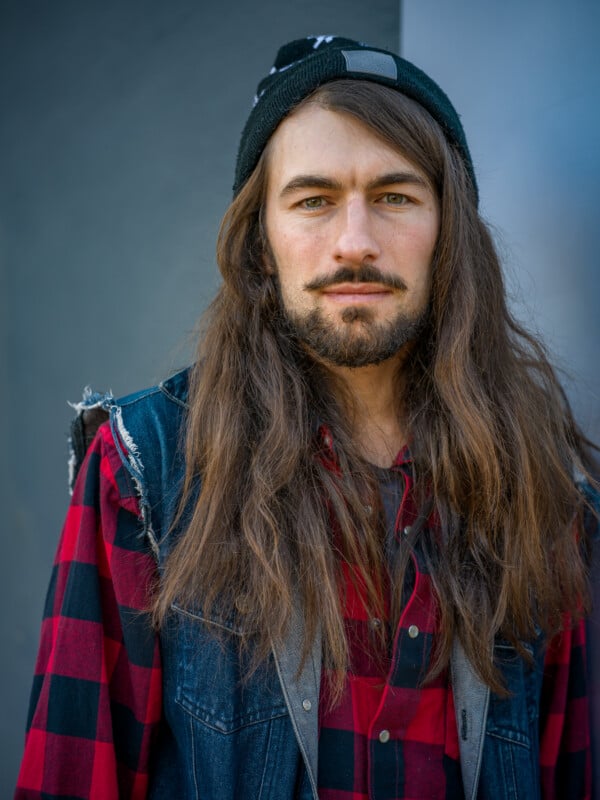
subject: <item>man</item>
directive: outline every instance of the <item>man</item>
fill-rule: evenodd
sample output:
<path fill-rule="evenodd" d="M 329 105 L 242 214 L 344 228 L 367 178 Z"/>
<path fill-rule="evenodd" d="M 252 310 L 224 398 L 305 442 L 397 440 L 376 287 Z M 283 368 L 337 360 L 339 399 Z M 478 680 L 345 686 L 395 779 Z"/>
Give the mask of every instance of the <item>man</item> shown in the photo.
<path fill-rule="evenodd" d="M 80 469 L 59 550 L 47 605 L 17 799 L 25 798 L 378 798 L 559 798 L 590 798 L 590 750 L 585 662 L 586 550 L 592 518 L 591 456 L 540 345 L 510 315 L 492 239 L 478 215 L 476 178 L 460 119 L 442 90 L 418 69 L 393 54 L 339 37 L 312 37 L 285 45 L 259 90 L 240 143 L 232 204 L 225 216 L 217 248 L 224 283 L 208 312 L 196 365 L 154 388 L 121 400 L 89 394 L 81 405 L 76 439 L 95 415 L 108 411 Z"/>

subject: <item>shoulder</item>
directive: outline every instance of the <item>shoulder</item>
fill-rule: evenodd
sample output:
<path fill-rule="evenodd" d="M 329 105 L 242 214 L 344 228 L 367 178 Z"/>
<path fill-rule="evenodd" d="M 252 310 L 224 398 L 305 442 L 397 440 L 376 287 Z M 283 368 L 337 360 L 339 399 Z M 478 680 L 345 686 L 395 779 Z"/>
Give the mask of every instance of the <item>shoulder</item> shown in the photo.
<path fill-rule="evenodd" d="M 93 484 L 93 475 L 99 473 L 89 469 L 90 462 L 97 458 L 101 449 L 109 474 L 114 475 L 115 497 L 121 501 L 127 497 L 136 502 L 145 535 L 156 555 L 164 533 L 168 531 L 177 507 L 179 492 L 185 470 L 184 453 L 185 423 L 188 399 L 190 368 L 178 372 L 155 386 L 117 398 L 109 392 L 103 394 L 87 389 L 81 402 L 73 405 L 77 413 L 71 429 L 71 460 L 70 467 L 72 486 L 80 469 L 87 459 L 85 483 Z M 88 430 L 88 425 L 95 425 L 96 431 Z"/>
<path fill-rule="evenodd" d="M 171 404 L 182 409 L 187 408 L 189 391 L 189 383 L 191 366 L 175 373 L 168 378 L 153 386 L 116 399 L 109 394 L 102 397 L 106 399 L 106 403 L 109 407 L 116 406 L 123 408 L 140 408 L 142 412 L 149 410 L 164 402 L 166 408 Z"/>
<path fill-rule="evenodd" d="M 162 459 L 166 458 L 180 439 L 188 405 L 189 379 L 189 368 L 177 373 L 153 387 L 116 399 L 110 399 L 107 406 L 112 429 L 118 446 L 124 449 L 124 453 L 134 468 L 138 458 L 144 454 L 146 459 L 160 455 Z M 143 459 L 139 465 L 140 469 L 144 469 L 145 462 Z"/>
<path fill-rule="evenodd" d="M 186 415 L 188 403 L 190 368 L 177 373 L 155 386 L 108 402 L 110 428 L 123 465 L 128 472 L 137 492 L 145 532 L 158 558 L 161 543 L 170 529 L 178 504 L 179 494 L 185 470 L 184 448 Z"/>
<path fill-rule="evenodd" d="M 70 404 L 76 412 L 70 431 L 70 485 L 71 491 L 85 456 L 102 424 L 108 421 L 117 450 L 127 462 L 135 464 L 136 454 L 144 442 L 172 436 L 181 429 L 188 402 L 190 368 L 185 368 L 154 386 L 117 398 L 110 392 L 96 392 L 89 387 L 85 387 L 81 401 Z"/>
<path fill-rule="evenodd" d="M 181 450 L 188 401 L 189 379 L 189 368 L 179 372 L 155 386 L 118 399 L 111 399 L 107 405 L 109 420 L 115 441 L 125 464 L 137 484 L 147 484 L 149 479 L 156 480 L 169 469 Z"/>
<path fill-rule="evenodd" d="M 111 463 L 118 459 L 119 464 L 111 470 L 121 478 L 121 497 L 125 483 L 130 486 L 138 501 L 145 531 L 155 550 L 162 531 L 167 529 L 184 469 L 183 443 L 188 399 L 190 368 L 186 368 L 154 386 L 116 399 L 110 392 L 102 394 L 86 389 L 82 401 L 73 405 L 77 413 L 71 429 L 71 456 L 70 469 L 72 486 L 88 451 L 92 446 L 89 440 L 95 436 L 94 445 L 109 448 Z M 95 425 L 97 433 L 88 429 L 89 425 Z"/>
<path fill-rule="evenodd" d="M 105 419 L 113 408 L 139 408 L 141 412 L 148 411 L 162 401 L 180 408 L 185 409 L 188 403 L 189 383 L 192 368 L 188 367 L 177 372 L 156 385 L 116 398 L 112 392 L 99 392 L 92 390 L 89 386 L 84 389 L 82 399 L 78 402 L 70 404 L 78 416 L 84 414 L 91 418 L 91 412 L 98 411 L 105 412 Z"/>

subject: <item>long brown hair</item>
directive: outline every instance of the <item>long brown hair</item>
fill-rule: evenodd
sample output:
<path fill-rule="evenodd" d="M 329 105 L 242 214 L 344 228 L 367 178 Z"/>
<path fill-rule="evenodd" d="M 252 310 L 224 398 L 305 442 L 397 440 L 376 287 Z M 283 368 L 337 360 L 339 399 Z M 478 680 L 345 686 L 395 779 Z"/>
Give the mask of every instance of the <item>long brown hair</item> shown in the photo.
<path fill-rule="evenodd" d="M 440 200 L 441 225 L 432 268 L 431 312 L 427 327 L 403 365 L 402 420 L 409 432 L 419 501 L 432 497 L 438 525 L 424 527 L 419 534 L 438 598 L 440 638 L 430 677 L 448 665 L 453 637 L 459 636 L 474 667 L 493 690 L 503 691 L 489 646 L 498 632 L 518 646 L 541 630 L 549 634 L 559 629 L 564 614 L 579 615 L 586 605 L 586 572 L 575 527 L 584 501 L 573 478 L 574 469 L 587 474 L 592 464 L 589 445 L 577 427 L 542 345 L 516 322 L 507 307 L 501 269 L 489 231 L 478 215 L 475 194 L 462 160 L 433 119 L 416 103 L 386 87 L 360 81 L 335 81 L 320 88 L 308 101 L 356 117 L 423 171 Z M 364 508 L 374 489 L 373 477 L 353 445 L 348 419 L 326 371 L 307 357 L 283 324 L 274 280 L 265 267 L 267 249 L 261 220 L 268 166 L 268 146 L 256 169 L 225 215 L 218 240 L 218 260 L 224 282 L 206 315 L 192 380 L 186 442 L 185 504 L 201 475 L 202 487 L 186 529 L 169 558 L 156 601 L 155 618 L 161 625 L 172 603 L 201 604 L 205 614 L 217 613 L 236 622 L 258 663 L 285 634 L 294 602 L 300 598 L 305 621 L 305 654 L 321 625 L 326 662 L 338 673 L 333 693 L 341 691 L 348 657 L 340 595 L 342 561 L 360 567 L 370 612 L 380 615 L 385 558 L 380 527 Z M 392 607 L 399 614 L 402 581 L 413 541 L 408 540 L 394 569 Z M 337 465 L 328 465 L 316 427 L 323 421 L 333 434 Z"/>

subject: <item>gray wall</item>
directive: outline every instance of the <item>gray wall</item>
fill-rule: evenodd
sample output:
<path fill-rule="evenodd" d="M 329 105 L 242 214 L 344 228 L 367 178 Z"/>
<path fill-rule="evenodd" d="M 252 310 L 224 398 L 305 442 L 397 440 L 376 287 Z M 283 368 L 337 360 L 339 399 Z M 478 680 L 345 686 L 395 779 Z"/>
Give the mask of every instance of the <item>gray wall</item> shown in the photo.
<path fill-rule="evenodd" d="M 399 39 L 398 0 L 320 0 L 210 3 L 190 0 L 52 0 L 0 0 L 0 426 L 3 569 L 0 632 L 0 797 L 9 797 L 17 773 L 44 594 L 67 500 L 66 434 L 71 413 L 65 400 L 78 399 L 86 383 L 121 394 L 148 385 L 187 362 L 195 320 L 218 285 L 213 249 L 218 223 L 229 200 L 237 142 L 258 81 L 270 67 L 279 44 L 308 34 L 339 32 L 396 50 Z"/>
<path fill-rule="evenodd" d="M 508 270 L 509 284 L 517 313 L 531 327 L 540 329 L 564 372 L 565 383 L 581 423 L 598 441 L 600 434 L 598 347 L 600 343 L 600 294 L 598 196 L 600 185 L 600 50 L 598 40 L 600 5 L 596 0 L 501 0 L 404 0 L 402 23 L 402 53 L 436 78 L 451 97 L 463 119 L 478 174 L 483 214 L 493 223 Z"/>
<path fill-rule="evenodd" d="M 188 360 L 194 321 L 218 284 L 213 255 L 216 227 L 229 199 L 236 143 L 258 78 L 268 69 L 277 46 L 289 38 L 317 32 L 339 32 L 395 49 L 399 39 L 399 3 L 386 0 L 307 0 L 296 4 L 267 0 L 209 5 L 198 1 L 3 0 L 0 7 L 0 409 L 3 571 L 0 634 L 4 656 L 0 670 L 0 797 L 8 796 L 16 773 L 45 586 L 66 502 L 66 432 L 70 415 L 65 399 L 77 399 L 85 383 L 123 393 L 151 383 Z M 438 79 L 462 114 L 478 170 L 484 214 L 495 223 L 508 264 L 518 314 L 542 329 L 573 379 L 568 385 L 575 406 L 588 431 L 600 439 L 599 376 L 594 355 L 599 339 L 597 254 L 600 234 L 595 215 L 600 160 L 597 34 L 600 10 L 595 0 L 527 0 L 403 0 L 402 52 Z"/>

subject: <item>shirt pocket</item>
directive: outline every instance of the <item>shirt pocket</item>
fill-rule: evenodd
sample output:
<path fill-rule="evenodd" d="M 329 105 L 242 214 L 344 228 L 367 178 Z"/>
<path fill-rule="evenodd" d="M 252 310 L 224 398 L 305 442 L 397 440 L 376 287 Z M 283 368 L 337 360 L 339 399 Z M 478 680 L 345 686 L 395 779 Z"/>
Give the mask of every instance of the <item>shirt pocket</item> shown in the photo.
<path fill-rule="evenodd" d="M 214 618 L 208 618 L 200 611 L 189 611 L 173 603 L 171 629 L 175 644 L 174 655 L 176 679 L 174 700 L 182 709 L 201 723 L 222 734 L 232 734 L 247 727 L 288 715 L 272 656 L 256 669 L 251 669 L 251 654 L 240 647 L 242 632 L 234 627 Z"/>

